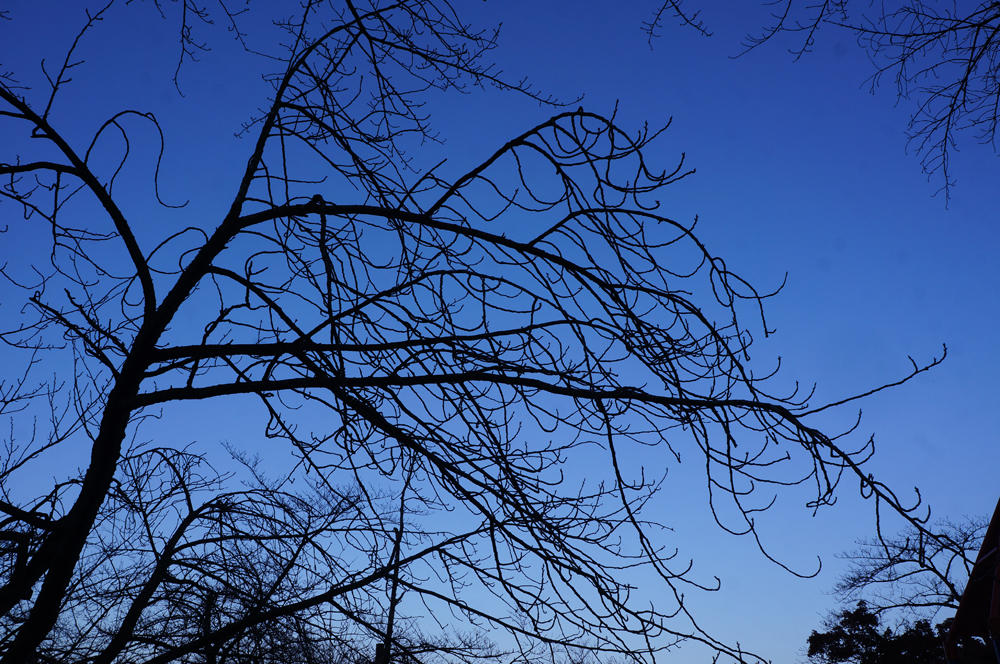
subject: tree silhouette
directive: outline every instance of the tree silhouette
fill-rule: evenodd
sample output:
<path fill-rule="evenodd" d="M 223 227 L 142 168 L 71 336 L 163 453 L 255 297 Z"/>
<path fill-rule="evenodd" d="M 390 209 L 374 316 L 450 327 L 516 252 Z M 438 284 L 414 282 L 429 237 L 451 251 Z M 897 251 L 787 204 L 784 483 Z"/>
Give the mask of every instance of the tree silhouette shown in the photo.
<path fill-rule="evenodd" d="M 879 615 L 889 612 L 901 611 L 912 616 L 931 617 L 942 609 L 957 609 L 989 523 L 985 517 L 966 517 L 960 521 L 942 520 L 921 529 L 909 527 L 891 537 L 879 536 L 859 540 L 856 548 L 839 556 L 850 563 L 848 570 L 842 575 L 833 590 L 843 602 L 865 598 L 870 611 Z"/>
<path fill-rule="evenodd" d="M 851 564 L 833 589 L 841 601 L 859 600 L 854 610 L 844 609 L 827 619 L 825 632 L 814 632 L 809 638 L 809 657 L 814 661 L 829 664 L 840 662 L 939 662 L 945 656 L 942 647 L 973 571 L 989 524 L 984 517 L 968 517 L 960 521 L 942 520 L 922 528 L 909 527 L 895 535 L 860 539 L 855 550 L 840 555 Z M 963 662 L 994 663 L 992 648 L 979 639 L 962 637 L 956 640 Z M 893 616 L 900 619 L 895 629 L 881 630 L 880 625 Z M 943 608 L 951 617 L 931 628 L 931 624 Z"/>
<path fill-rule="evenodd" d="M 109 3 L 91 14 L 59 67 L 46 66 L 48 91 L 23 89 L 9 73 L 0 85 L 4 216 L 33 243 L 48 242 L 43 260 L 4 243 L 6 368 L 0 411 L 12 423 L 0 472 L 0 650 L 5 664 L 33 661 L 269 661 L 318 658 L 317 639 L 344 658 L 371 658 L 381 642 L 383 657 L 416 662 L 581 661 L 581 654 L 641 661 L 690 639 L 740 660 L 748 656 L 701 630 L 685 606 L 684 593 L 702 586 L 643 512 L 682 453 L 698 456 L 716 519 L 728 531 L 756 536 L 755 518 L 774 501 L 764 490 L 811 482 L 813 509 L 831 502 L 843 473 L 857 477 L 867 496 L 918 523 L 905 504 L 861 467 L 873 450 L 871 441 L 850 445 L 809 425 L 809 416 L 830 406 L 810 406 L 803 395 L 773 396 L 747 362 L 753 330 L 767 331 L 759 294 L 656 202 L 663 189 L 689 174 L 682 162 L 664 172 L 646 162 L 646 151 L 660 131 L 626 131 L 611 117 L 581 110 L 562 112 L 523 133 L 453 178 L 432 167 L 417 174 L 404 151 L 433 136 L 421 101 L 434 90 L 494 86 L 547 102 L 525 84 L 507 82 L 485 60 L 496 34 L 472 30 L 446 2 L 402 0 L 393 4 L 307 1 L 265 51 L 249 45 L 250 19 L 220 2 L 203 7 L 182 3 Z M 181 230 L 143 222 L 160 197 L 152 186 L 141 206 L 120 184 L 135 134 L 147 130 L 171 147 L 154 114 L 127 108 L 87 135 L 74 122 L 70 80 L 93 49 L 116 47 L 113 35 L 94 35 L 112 13 L 153 9 L 181 23 L 181 65 L 204 45 L 199 36 L 215 15 L 246 45 L 248 62 L 267 65 L 274 94 L 244 129 L 245 156 L 223 211 L 178 209 Z M 224 456 L 208 444 L 179 442 L 172 428 L 186 405 L 210 402 L 210 417 L 242 423 L 259 413 L 268 452 L 257 458 L 249 441 L 231 441 Z M 50 460 L 87 449 L 86 468 L 51 480 Z M 660 583 L 653 607 L 636 589 Z"/>

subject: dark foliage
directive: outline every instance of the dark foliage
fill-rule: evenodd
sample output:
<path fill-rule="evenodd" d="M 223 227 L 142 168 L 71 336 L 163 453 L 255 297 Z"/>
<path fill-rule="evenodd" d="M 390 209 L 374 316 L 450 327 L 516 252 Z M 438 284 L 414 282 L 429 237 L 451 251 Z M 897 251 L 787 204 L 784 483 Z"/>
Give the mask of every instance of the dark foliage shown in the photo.
<path fill-rule="evenodd" d="M 940 664 L 944 658 L 942 646 L 950 621 L 945 621 L 932 628 L 929 621 L 904 622 L 893 629 L 882 626 L 879 616 L 870 610 L 865 601 L 860 601 L 854 609 L 844 609 L 828 619 L 823 632 L 813 632 L 808 639 L 808 659 L 815 664 Z M 995 664 L 992 647 L 975 638 L 960 645 L 962 662 L 966 664 Z"/>

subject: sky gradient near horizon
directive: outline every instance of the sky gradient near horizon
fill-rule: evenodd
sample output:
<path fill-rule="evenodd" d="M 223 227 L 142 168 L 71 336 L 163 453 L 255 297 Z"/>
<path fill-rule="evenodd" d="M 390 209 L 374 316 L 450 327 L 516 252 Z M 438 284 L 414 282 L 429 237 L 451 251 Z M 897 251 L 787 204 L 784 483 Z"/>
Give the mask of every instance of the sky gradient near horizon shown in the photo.
<path fill-rule="evenodd" d="M 923 174 L 917 156 L 907 153 L 905 130 L 913 102 L 898 99 L 890 79 L 869 95 L 872 65 L 848 33 L 822 30 L 812 52 L 795 62 L 788 41 L 776 40 L 736 59 L 742 39 L 768 21 L 768 7 L 753 3 L 690 3 L 714 34 L 708 38 L 667 18 L 660 37 L 649 44 L 641 27 L 654 11 L 655 1 L 637 0 L 615 6 L 593 0 L 456 2 L 456 11 L 481 28 L 502 24 L 495 61 L 511 80 L 526 77 L 535 88 L 568 104 L 618 116 L 624 127 L 669 126 L 653 147 L 660 166 L 672 168 L 682 154 L 695 173 L 674 185 L 660 203 L 675 220 L 698 220 L 699 238 L 734 271 L 765 292 L 786 284 L 765 310 L 772 336 L 755 341 L 754 366 L 772 368 L 781 357 L 780 386 L 816 386 L 815 404 L 834 401 L 904 377 L 914 361 L 924 365 L 948 347 L 947 361 L 911 382 L 818 418 L 832 430 L 848 429 L 861 408 L 860 440 L 874 433 L 877 449 L 870 471 L 905 496 L 917 487 L 936 518 L 991 513 L 1000 490 L 996 423 L 1000 390 L 1000 274 L 999 163 L 991 148 L 963 135 L 950 165 L 956 182 L 949 205 L 939 194 L 940 174 Z M 807 575 L 824 563 L 815 578 L 799 579 L 763 558 L 752 539 L 727 536 L 710 520 L 696 459 L 690 477 L 670 484 L 657 520 L 674 530 L 682 558 L 691 558 L 696 578 L 721 581 L 721 591 L 688 599 L 705 631 L 783 664 L 801 661 L 806 638 L 837 602 L 828 594 L 843 567 L 835 555 L 874 532 L 874 511 L 847 479 L 837 504 L 814 515 L 804 504 L 809 492 L 793 490 L 759 519 L 764 545 L 784 564 Z M 180 70 L 181 97 L 172 82 L 177 40 L 151 8 L 109 20 L 91 35 L 95 42 L 64 95 L 74 108 L 57 111 L 63 122 L 92 128 L 120 107 L 156 112 L 167 136 L 162 196 L 192 197 L 208 212 L 225 204 L 217 194 L 234 183 L 249 140 L 232 136 L 267 97 L 258 72 L 239 69 L 223 29 L 212 35 L 213 49 Z M 443 142 L 414 147 L 417 166 L 447 158 L 456 170 L 478 162 L 504 142 L 548 117 L 554 110 L 515 94 L 476 90 L 427 97 L 427 110 Z M 9 21 L 0 21 L 0 70 L 15 72 L 37 86 L 42 58 L 60 59 L 84 17 L 68 2 L 56 13 L 45 3 L 12 2 Z M 683 648 L 666 662 L 705 662 L 705 652 Z M 191 436 L 225 438 L 209 424 Z M 182 160 L 204 145 L 195 165 Z M 114 49 L 98 41 L 115 34 Z M 17 242 L 17 228 L 10 233 L 1 242 Z M 0 225 L 12 224 L 5 205 Z"/>

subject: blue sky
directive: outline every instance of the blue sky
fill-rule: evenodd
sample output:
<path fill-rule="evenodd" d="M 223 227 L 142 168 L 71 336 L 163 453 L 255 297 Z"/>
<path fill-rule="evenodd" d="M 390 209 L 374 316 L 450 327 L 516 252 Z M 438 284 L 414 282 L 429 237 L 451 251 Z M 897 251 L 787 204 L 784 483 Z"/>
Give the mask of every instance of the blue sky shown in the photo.
<path fill-rule="evenodd" d="M 815 403 L 831 401 L 896 380 L 910 370 L 909 356 L 923 364 L 949 346 L 946 363 L 911 383 L 866 399 L 860 434 L 875 433 L 877 449 L 870 471 L 903 493 L 917 486 L 937 517 L 990 513 L 998 493 L 996 427 L 1000 346 L 995 342 L 1000 317 L 998 163 L 992 151 L 964 135 L 951 162 L 956 184 L 949 206 L 936 192 L 941 179 L 922 174 L 918 158 L 906 152 L 905 127 L 912 104 L 897 99 L 890 81 L 871 96 L 865 83 L 873 68 L 848 34 L 825 29 L 812 52 L 796 63 L 786 50 L 793 42 L 774 41 L 736 60 L 743 37 L 767 21 L 768 8 L 752 3 L 704 3 L 702 17 L 714 34 L 710 39 L 668 21 L 650 49 L 641 27 L 656 3 L 639 0 L 614 6 L 596 1 L 457 2 L 466 19 L 484 27 L 503 23 L 495 60 L 512 80 L 525 76 L 538 90 L 606 114 L 617 106 L 623 126 L 673 124 L 655 145 L 655 158 L 671 167 L 682 152 L 697 173 L 672 187 L 660 203 L 678 221 L 699 217 L 700 238 L 733 269 L 764 291 L 788 282 L 765 310 L 775 335 L 754 344 L 756 366 L 769 367 L 781 356 L 780 385 L 817 384 Z M 824 570 L 814 579 L 798 580 L 760 556 L 752 540 L 722 534 L 708 515 L 699 465 L 681 466 L 660 503 L 663 524 L 673 528 L 683 557 L 694 559 L 697 576 L 722 580 L 722 591 L 688 600 L 706 631 L 781 663 L 798 661 L 807 636 L 835 602 L 828 594 L 840 570 L 836 554 L 874 531 L 873 511 L 848 480 L 838 504 L 812 517 L 805 492 L 789 491 L 760 522 L 766 545 L 784 564 L 809 573 L 821 556 Z M 171 83 L 176 38 L 146 7 L 94 33 L 95 45 L 66 93 L 74 108 L 61 110 L 62 121 L 91 129 L 111 111 L 124 107 L 156 111 L 167 135 L 163 199 L 190 198 L 201 213 L 223 210 L 219 192 L 233 184 L 248 141 L 232 138 L 243 120 L 265 103 L 268 89 L 218 30 L 211 50 L 181 72 L 182 98 Z M 552 110 L 522 97 L 490 90 L 430 97 L 427 107 L 444 143 L 413 147 L 417 164 L 432 164 L 445 157 L 456 171 L 481 159 L 506 140 L 548 117 Z M 41 56 L 61 54 L 82 16 L 72 3 L 62 3 L 58 19 L 39 22 L 40 3 L 13 4 L 14 22 L 0 22 L 0 70 L 25 71 L 37 83 Z M 819 421 L 834 430 L 849 426 L 858 409 L 850 406 Z M 136 168 L 150 170 L 155 143 L 147 131 Z M 670 661 L 704 661 L 704 653 L 689 648 Z M 172 223 L 163 212 L 153 211 L 149 223 Z M 228 433 L 200 430 L 206 439 Z"/>

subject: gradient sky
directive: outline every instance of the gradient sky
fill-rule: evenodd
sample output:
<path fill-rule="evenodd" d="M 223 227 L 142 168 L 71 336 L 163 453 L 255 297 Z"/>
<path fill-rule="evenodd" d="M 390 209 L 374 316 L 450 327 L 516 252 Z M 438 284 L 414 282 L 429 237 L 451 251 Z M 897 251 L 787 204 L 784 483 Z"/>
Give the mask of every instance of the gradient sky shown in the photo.
<path fill-rule="evenodd" d="M 909 384 L 864 400 L 860 437 L 874 432 L 878 451 L 869 470 L 903 494 L 918 486 L 936 518 L 990 513 L 1000 490 L 996 476 L 1000 315 L 998 161 L 992 150 L 963 135 L 951 163 L 956 185 L 947 208 L 943 196 L 934 197 L 941 177 L 922 174 L 918 157 L 906 151 L 905 127 L 913 103 L 897 100 L 891 80 L 871 96 L 866 81 L 873 67 L 848 33 L 822 30 L 812 53 L 795 63 L 786 49 L 798 44 L 778 40 L 734 60 L 744 36 L 767 22 L 769 9 L 752 2 L 701 3 L 710 39 L 668 21 L 651 49 L 640 26 L 654 12 L 655 0 L 611 4 L 594 0 L 468 0 L 454 6 L 478 27 L 503 24 L 495 60 L 510 79 L 528 78 L 536 89 L 597 112 L 617 111 L 624 127 L 672 125 L 654 147 L 654 159 L 671 168 L 682 152 L 697 173 L 668 189 L 661 208 L 677 220 L 699 219 L 700 238 L 735 271 L 763 291 L 788 283 L 765 311 L 776 334 L 754 345 L 756 367 L 770 367 L 781 356 L 781 385 L 817 384 L 816 405 L 902 378 L 913 360 L 926 364 L 948 344 L 948 360 Z M 149 6 L 119 13 L 96 31 L 57 115 L 62 123 L 91 131 L 111 112 L 126 107 L 157 112 L 167 136 L 163 198 L 190 198 L 202 213 L 220 212 L 249 146 L 232 134 L 266 99 L 267 89 L 220 29 L 208 34 L 214 49 L 181 71 L 182 98 L 170 82 L 177 54 L 176 35 Z M 874 531 L 873 505 L 861 500 L 854 482 L 845 481 L 838 504 L 814 516 L 804 505 L 808 493 L 791 491 L 760 522 L 766 545 L 784 564 L 803 572 L 813 572 L 819 555 L 824 569 L 813 579 L 799 580 L 763 558 L 751 539 L 724 535 L 708 515 L 698 460 L 670 488 L 661 514 L 647 515 L 673 528 L 699 579 L 721 578 L 721 592 L 687 599 L 706 631 L 783 664 L 800 661 L 807 635 L 836 604 L 828 594 L 842 568 L 835 555 Z M 430 97 L 427 108 L 444 144 L 423 146 L 412 155 L 421 165 L 447 158 L 455 169 L 470 165 L 554 111 L 522 97 L 490 90 Z M 10 2 L 12 22 L 0 21 L 0 67 L 37 86 L 40 58 L 60 59 L 84 16 L 75 2 Z M 849 427 L 858 410 L 852 405 L 817 422 L 835 430 Z M 704 652 L 686 648 L 669 662 L 706 661 Z M 201 428 L 203 439 L 228 434 Z M 18 241 L 17 228 L 0 242 Z M 137 150 L 155 150 L 148 139 Z M 4 205 L 2 224 L 14 209 Z"/>

